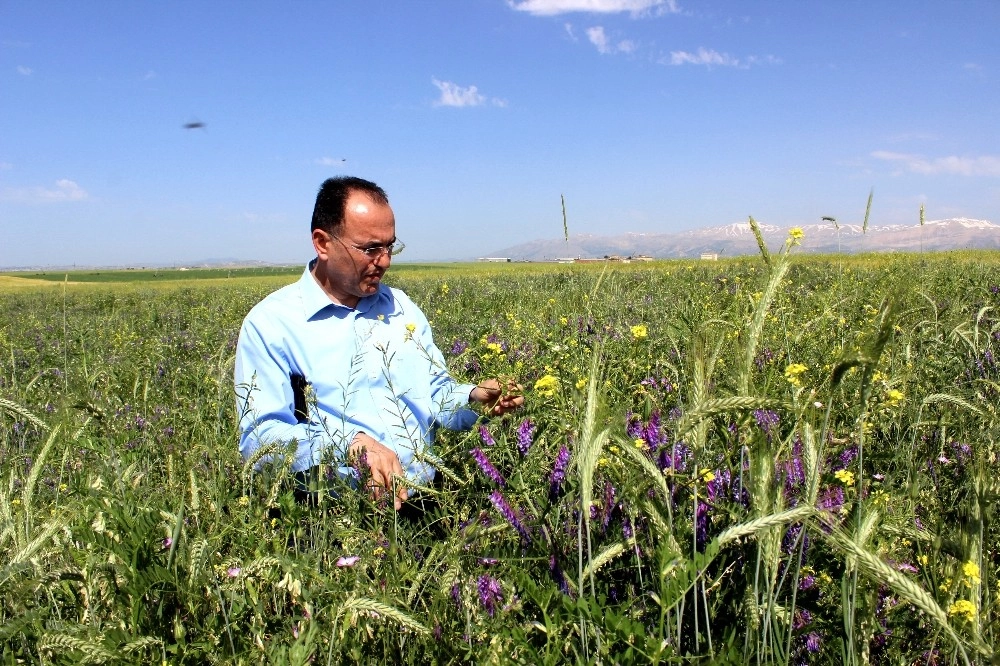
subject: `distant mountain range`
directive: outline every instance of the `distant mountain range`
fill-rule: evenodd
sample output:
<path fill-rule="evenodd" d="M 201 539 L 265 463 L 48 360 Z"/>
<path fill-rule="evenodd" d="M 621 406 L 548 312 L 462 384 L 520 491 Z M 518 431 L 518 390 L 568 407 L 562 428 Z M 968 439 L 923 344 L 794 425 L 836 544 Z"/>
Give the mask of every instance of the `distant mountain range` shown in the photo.
<path fill-rule="evenodd" d="M 756 240 L 748 222 L 672 233 L 628 233 L 612 236 L 582 234 L 570 235 L 568 243 L 564 238 L 538 240 L 508 247 L 497 251 L 490 256 L 515 260 L 543 261 L 564 258 L 599 258 L 607 256 L 649 256 L 655 258 L 686 258 L 697 257 L 704 253 L 716 253 L 721 257 L 759 253 Z M 961 249 L 1000 249 L 1000 226 L 989 221 L 963 218 L 928 221 L 923 225 L 870 226 L 864 232 L 861 225 L 828 223 L 800 225 L 804 233 L 800 251 L 816 253 L 909 252 Z M 759 225 L 768 248 L 777 252 L 787 237 L 789 227 Z"/>

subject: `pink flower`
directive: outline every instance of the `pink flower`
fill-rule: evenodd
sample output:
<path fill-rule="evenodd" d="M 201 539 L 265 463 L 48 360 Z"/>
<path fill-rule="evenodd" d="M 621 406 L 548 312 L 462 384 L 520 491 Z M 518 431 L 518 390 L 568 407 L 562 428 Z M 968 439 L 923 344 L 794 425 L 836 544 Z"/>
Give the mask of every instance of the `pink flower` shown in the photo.
<path fill-rule="evenodd" d="M 346 557 L 341 557 L 337 560 L 336 565 L 338 567 L 352 567 L 360 560 L 360 556 L 350 556 Z"/>
<path fill-rule="evenodd" d="M 240 574 L 241 570 L 239 567 L 231 567 L 227 569 L 227 575 L 231 578 L 235 578 Z"/>

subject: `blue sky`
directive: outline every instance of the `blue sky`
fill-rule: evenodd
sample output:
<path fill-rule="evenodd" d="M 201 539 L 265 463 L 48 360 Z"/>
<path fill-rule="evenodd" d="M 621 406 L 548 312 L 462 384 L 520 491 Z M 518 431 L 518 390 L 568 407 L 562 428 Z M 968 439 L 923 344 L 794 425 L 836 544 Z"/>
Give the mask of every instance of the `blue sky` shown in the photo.
<path fill-rule="evenodd" d="M 916 224 L 922 203 L 929 219 L 972 217 L 1000 223 L 1000 2 L 592 0 L 492 0 L 103 2 L 0 0 L 0 266 L 133 265 L 188 262 L 215 257 L 303 263 L 312 256 L 307 229 L 316 190 L 324 178 L 344 173 L 372 179 L 387 189 L 406 250 L 400 261 L 469 259 L 524 241 L 562 236 L 560 194 L 566 199 L 570 233 L 670 232 L 755 219 L 774 226 L 813 223 L 825 215 L 860 223 L 870 189 L 874 188 L 871 225 Z"/>

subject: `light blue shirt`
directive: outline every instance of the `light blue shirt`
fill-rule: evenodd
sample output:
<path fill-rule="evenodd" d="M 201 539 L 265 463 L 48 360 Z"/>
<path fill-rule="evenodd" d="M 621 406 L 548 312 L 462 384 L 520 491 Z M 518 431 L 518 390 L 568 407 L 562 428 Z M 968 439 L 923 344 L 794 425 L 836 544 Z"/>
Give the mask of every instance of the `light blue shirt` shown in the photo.
<path fill-rule="evenodd" d="M 235 363 L 235 382 L 241 431 L 240 450 L 245 460 L 264 444 L 276 442 L 283 446 L 294 440 L 298 445 L 293 471 L 303 471 L 322 462 L 344 465 L 347 447 L 360 431 L 394 450 L 408 479 L 425 484 L 433 479 L 434 469 L 424 455 L 429 453 L 436 424 L 452 429 L 470 429 L 478 415 L 466 406 L 475 384 L 459 384 L 449 375 L 443 356 L 433 342 L 430 327 L 422 311 L 401 291 L 380 284 L 378 293 L 361 298 L 355 309 L 332 302 L 310 273 L 311 263 L 298 281 L 267 296 L 248 313 L 240 330 Z M 296 422 L 291 374 L 302 375 L 312 388 L 307 393 L 308 421 Z"/>

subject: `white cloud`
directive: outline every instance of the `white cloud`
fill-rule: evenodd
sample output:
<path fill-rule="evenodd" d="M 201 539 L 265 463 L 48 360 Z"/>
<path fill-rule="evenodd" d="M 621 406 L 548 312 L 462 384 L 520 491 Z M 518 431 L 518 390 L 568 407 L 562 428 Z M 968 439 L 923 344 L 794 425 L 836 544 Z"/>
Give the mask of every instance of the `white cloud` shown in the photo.
<path fill-rule="evenodd" d="M 550 16 L 573 12 L 606 14 L 628 12 L 634 15 L 638 15 L 652 11 L 659 13 L 679 13 L 680 9 L 676 0 L 508 0 L 509 6 L 515 10 L 529 13 L 538 16 Z"/>
<path fill-rule="evenodd" d="M 17 68 L 17 72 L 23 76 L 31 76 L 34 71 L 32 68 L 18 64 Z"/>
<path fill-rule="evenodd" d="M 947 174 L 967 176 L 1000 176 L 1000 157 L 988 155 L 976 157 L 966 157 L 950 156 L 935 158 L 927 158 L 921 155 L 883 151 L 875 151 L 870 154 L 876 159 L 897 164 L 906 170 L 915 173 L 926 175 Z"/>
<path fill-rule="evenodd" d="M 434 102 L 434 106 L 464 107 L 473 106 L 480 106 L 489 103 L 494 106 L 501 107 L 507 107 L 507 101 L 499 98 L 488 98 L 478 91 L 478 87 L 474 85 L 463 87 L 451 82 L 432 79 L 433 84 L 438 88 L 441 94 L 439 99 Z"/>
<path fill-rule="evenodd" d="M 739 60 L 727 54 L 700 47 L 695 53 L 691 53 L 684 51 L 672 51 L 668 62 L 672 65 L 682 65 L 687 64 L 711 66 L 725 66 L 740 67 L 741 64 Z"/>
<path fill-rule="evenodd" d="M 625 53 L 632 53 L 636 50 L 636 46 L 634 42 L 630 40 L 622 40 L 616 43 L 612 43 L 607 36 L 602 26 L 597 26 L 586 29 L 587 38 L 597 49 L 600 54 L 609 54 L 618 52 Z"/>
<path fill-rule="evenodd" d="M 61 179 L 56 181 L 54 188 L 39 187 L 27 188 L 10 188 L 0 191 L 0 199 L 20 203 L 43 203 L 73 201 L 81 201 L 89 198 L 89 194 L 74 181 L 67 179 Z"/>
<path fill-rule="evenodd" d="M 342 158 L 333 158 L 325 156 L 314 160 L 315 163 L 322 166 L 341 166 L 346 164 L 346 159 Z"/>
<path fill-rule="evenodd" d="M 587 28 L 586 33 L 590 42 L 595 46 L 600 53 L 608 53 L 610 52 L 607 39 L 603 27 L 599 26 Z"/>

